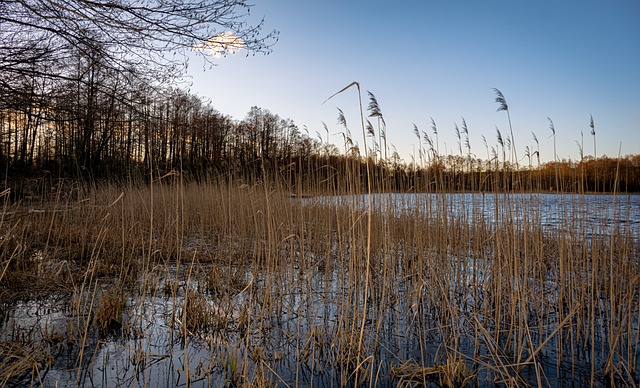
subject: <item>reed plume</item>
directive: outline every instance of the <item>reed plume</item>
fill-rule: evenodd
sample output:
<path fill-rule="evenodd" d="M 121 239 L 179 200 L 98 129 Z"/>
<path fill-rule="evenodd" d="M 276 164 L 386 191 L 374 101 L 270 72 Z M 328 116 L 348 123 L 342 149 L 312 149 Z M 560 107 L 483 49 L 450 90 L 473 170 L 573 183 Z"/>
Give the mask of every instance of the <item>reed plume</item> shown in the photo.
<path fill-rule="evenodd" d="M 493 89 L 496 95 L 495 101 L 497 102 L 499 106 L 497 110 L 498 112 L 502 111 L 506 111 L 507 115 L 510 132 L 510 136 L 512 144 L 512 156 L 514 160 L 517 170 L 518 164 L 518 160 L 517 153 L 513 131 L 510 116 L 510 112 L 509 107 L 505 98 L 501 91 L 494 87 Z"/>

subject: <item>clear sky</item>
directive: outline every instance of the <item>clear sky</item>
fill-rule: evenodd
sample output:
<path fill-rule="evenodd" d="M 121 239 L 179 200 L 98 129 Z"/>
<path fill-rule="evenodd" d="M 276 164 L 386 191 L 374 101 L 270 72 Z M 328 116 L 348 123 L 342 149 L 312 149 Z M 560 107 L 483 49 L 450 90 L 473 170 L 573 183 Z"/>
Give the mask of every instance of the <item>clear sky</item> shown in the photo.
<path fill-rule="evenodd" d="M 242 120 L 251 106 L 259 106 L 295 122 L 301 129 L 306 126 L 312 136 L 319 132 L 324 136 L 323 121 L 329 126 L 332 142 L 342 149 L 341 127 L 337 123 L 337 106 L 345 111 L 349 128 L 360 145 L 362 141 L 355 88 L 322 104 L 328 97 L 353 81 L 376 95 L 387 124 L 388 140 L 408 163 L 419 142 L 413 134 L 413 124 L 432 135 L 430 117 L 437 122 L 440 152 L 459 153 L 454 124 L 461 126 L 463 116 L 468 124 L 472 152 L 486 160 L 487 152 L 482 140 L 484 134 L 489 146 L 497 146 L 496 125 L 507 138 L 509 129 L 506 112 L 498 112 L 492 87 L 500 89 L 508 101 L 520 165 L 529 163 L 524 157 L 525 145 L 535 151 L 534 132 L 539 140 L 542 162 L 553 160 L 553 140 L 547 116 L 554 121 L 559 158 L 578 160 L 580 156 L 577 143 L 584 133 L 584 156 L 593 155 L 594 149 L 589 121 L 592 114 L 595 123 L 597 155 L 615 157 L 620 154 L 640 154 L 640 1 L 588 1 L 354 1 L 258 0 L 252 11 L 253 17 L 265 17 L 265 30 L 278 29 L 281 37 L 270 55 L 247 56 L 241 51 L 225 58 L 215 59 L 216 67 L 207 69 L 199 59 L 191 61 L 189 71 L 192 81 L 191 91 L 210 99 L 216 110 Z"/>

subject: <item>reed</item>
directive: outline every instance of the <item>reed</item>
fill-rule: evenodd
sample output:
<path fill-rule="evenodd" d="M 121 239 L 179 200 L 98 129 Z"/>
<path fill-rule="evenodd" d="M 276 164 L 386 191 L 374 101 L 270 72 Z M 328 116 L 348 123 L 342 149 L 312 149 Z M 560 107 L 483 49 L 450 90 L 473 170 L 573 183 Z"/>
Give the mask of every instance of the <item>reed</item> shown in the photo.
<path fill-rule="evenodd" d="M 116 281 L 116 283 L 110 286 L 107 290 L 103 291 L 101 290 L 94 313 L 93 321 L 100 329 L 104 333 L 114 332 L 121 328 L 124 322 L 124 316 L 127 302 L 127 298 L 122 284 Z"/>
<path fill-rule="evenodd" d="M 425 170 L 421 164 L 441 162 L 434 120 L 435 143 L 423 131 L 420 167 L 407 172 L 407 180 L 390 183 L 388 175 L 375 175 L 387 152 L 364 144 L 364 151 L 377 154 L 364 163 L 346 157 L 330 168 L 321 160 L 307 161 L 309 174 L 295 182 L 282 178 L 301 171 L 295 163 L 273 172 L 267 169 L 260 182 L 231 174 L 194 181 L 176 172 L 141 182 L 112 183 L 63 191 L 40 203 L 5 203 L 0 218 L 1 357 L 0 382 L 12 384 L 56 385 L 55 376 L 44 371 L 57 353 L 32 350 L 32 344 L 48 346 L 50 337 L 75 372 L 77 386 L 113 372 L 126 383 L 248 386 L 413 385 L 476 386 L 497 383 L 509 386 L 563 384 L 570 380 L 582 385 L 632 385 L 638 382 L 638 338 L 640 272 L 638 235 L 631 222 L 630 206 L 593 207 L 587 194 L 557 197 L 514 191 L 507 154 L 516 152 L 500 132 L 489 169 L 476 177 L 471 161 L 460 166 L 461 174 L 451 180 L 439 169 Z M 64 309 L 48 304 L 29 321 L 18 312 L 35 296 L 63 299 Z M 378 143 L 385 144 L 384 121 L 378 101 L 370 94 L 369 112 L 378 122 Z M 471 155 L 465 119 L 459 128 L 461 157 Z M 345 149 L 360 153 L 341 112 Z M 372 138 L 362 115 L 363 138 Z M 481 188 L 484 192 L 460 193 L 460 188 Z M 613 196 L 622 206 L 627 197 Z M 392 186 L 407 194 L 391 194 Z M 432 193 L 419 193 L 425 187 L 434 188 Z M 553 214 L 555 226 L 545 225 Z"/>
<path fill-rule="evenodd" d="M 28 381 L 32 385 L 42 385 L 41 372 L 46 371 L 53 363 L 55 359 L 54 354 L 50 348 L 42 344 L 38 344 L 31 342 L 22 341 L 18 342 L 0 342 L 0 383 L 4 386 L 15 381 Z"/>

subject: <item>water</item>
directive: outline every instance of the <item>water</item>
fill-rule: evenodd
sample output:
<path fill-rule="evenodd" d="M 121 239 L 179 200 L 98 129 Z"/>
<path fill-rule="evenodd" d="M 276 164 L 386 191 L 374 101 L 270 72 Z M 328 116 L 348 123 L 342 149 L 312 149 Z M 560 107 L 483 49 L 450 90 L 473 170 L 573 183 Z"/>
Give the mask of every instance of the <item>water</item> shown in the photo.
<path fill-rule="evenodd" d="M 487 221 L 501 220 L 506 217 L 517 222 L 536 223 L 546 229 L 554 230 L 572 227 L 577 230 L 587 230 L 589 234 L 607 233 L 614 229 L 624 229 L 637 236 L 640 231 L 640 194 L 590 194 L 584 195 L 574 194 L 530 193 L 505 194 L 499 193 L 446 193 L 442 194 L 426 193 L 415 194 L 397 193 L 378 193 L 370 195 L 373 209 L 395 213 L 410 213 L 417 210 L 425 214 L 442 215 L 452 218 L 462 217 L 471 220 L 480 217 Z M 316 203 L 349 205 L 365 209 L 368 201 L 368 194 L 357 196 L 340 196 L 307 198 L 306 203 Z"/>
<path fill-rule="evenodd" d="M 607 386 L 603 368 L 610 344 L 605 330 L 585 346 L 567 349 L 568 336 L 561 340 L 555 331 L 561 318 L 560 309 L 539 311 L 532 307 L 527 343 L 543 347 L 534 361 L 521 368 L 507 349 L 519 340 L 499 335 L 500 322 L 494 322 L 491 308 L 487 306 L 491 290 L 484 286 L 496 270 L 490 260 L 481 257 L 460 257 L 449 252 L 433 254 L 443 267 L 426 269 L 426 277 L 415 277 L 405 265 L 409 253 L 401 246 L 392 251 L 395 279 L 389 288 L 376 285 L 377 277 L 373 275 L 365 321 L 361 320 L 365 297 L 362 281 L 350 275 L 355 252 L 335 246 L 329 252 L 289 252 L 281 271 L 265 272 L 257 265 L 209 264 L 199 268 L 190 279 L 184 278 L 188 268 L 156 267 L 128 289 L 124 325 L 113 332 L 101 332 L 70 306 L 69 295 L 56 295 L 20 301 L 0 307 L 0 343 L 18 342 L 38 345 L 56 360 L 47 368 L 23 376 L 18 385 L 71 386 L 232 386 L 267 380 L 277 386 L 339 386 L 354 379 L 355 372 L 348 353 L 360 345 L 366 357 L 359 361 L 370 370 L 366 385 L 397 386 L 400 367 L 412 363 L 424 367 L 435 367 L 458 361 L 477 373 L 470 386 L 491 385 L 510 376 L 518 376 L 512 383 L 557 386 Z M 435 220 L 446 218 L 470 223 L 479 222 L 495 227 L 504 221 L 539 226 L 547 234 L 568 233 L 586 241 L 620 232 L 637 242 L 640 229 L 640 195 L 477 194 L 373 194 L 370 200 L 375 211 L 391 217 L 419 213 Z M 188 291 L 203 295 L 210 324 L 204 329 L 185 331 L 183 309 Z M 512 286 L 534 289 L 546 305 L 558 305 L 560 280 L 551 276 L 544 282 L 536 278 L 511 280 Z M 303 199 L 309 206 L 338 204 L 362 210 L 367 205 L 367 196 L 353 197 L 324 197 Z M 214 269 L 220 278 L 240 273 L 237 286 L 213 290 L 206 275 Z M 640 366 L 638 324 L 636 317 L 625 328 L 636 341 L 626 344 L 635 354 L 635 364 Z M 612 319 L 607 301 L 601 298 L 601 315 L 594 318 L 605 329 Z M 630 309 L 638 310 L 638 293 L 631 288 Z M 64 341 L 74 329 L 81 335 L 73 342 Z M 439 386 L 438 377 L 422 380 L 429 386 Z M 102 290 L 110 288 L 109 279 L 99 281 Z M 520 361 L 526 360 L 532 349 L 525 347 Z M 638 384 L 638 372 L 630 370 L 631 380 Z M 614 360 L 625 366 L 622 355 L 613 355 Z M 360 330 L 364 334 L 358 346 Z M 562 331 L 567 336 L 576 331 Z"/>

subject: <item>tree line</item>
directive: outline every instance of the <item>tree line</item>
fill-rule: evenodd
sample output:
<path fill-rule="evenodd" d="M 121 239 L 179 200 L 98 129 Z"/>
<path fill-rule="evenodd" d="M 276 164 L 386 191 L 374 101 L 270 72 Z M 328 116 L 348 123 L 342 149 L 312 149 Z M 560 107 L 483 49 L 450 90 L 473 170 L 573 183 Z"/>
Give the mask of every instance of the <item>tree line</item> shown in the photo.
<path fill-rule="evenodd" d="M 5 188 L 15 186 L 17 181 L 32 178 L 71 178 L 92 183 L 99 180 L 150 179 L 177 171 L 198 180 L 218 176 L 250 182 L 271 181 L 293 191 L 323 190 L 342 193 L 367 185 L 375 191 L 499 191 L 511 190 L 591 192 L 640 192 L 640 163 L 638 155 L 614 159 L 581 157 L 579 162 L 557 160 L 541 165 L 538 151 L 524 150 L 529 166 L 520 166 L 510 122 L 507 139 L 498 132 L 498 144 L 484 161 L 471 153 L 465 121 L 457 130 L 459 154 L 440 155 L 437 145 L 437 128 L 432 120 L 435 139 L 413 127 L 418 141 L 418 155 L 406 162 L 387 144 L 385 120 L 375 97 L 370 92 L 364 136 L 370 137 L 368 149 L 361 149 L 352 139 L 341 110 L 337 122 L 344 126 L 342 149 L 330 144 L 320 133 L 311 134 L 291 121 L 260 107 L 252 107 L 244 119 L 235 120 L 215 109 L 210 103 L 177 87 L 187 65 L 187 52 L 197 52 L 207 62 L 209 52 L 222 55 L 242 49 L 255 53 L 269 53 L 278 36 L 277 31 L 262 33 L 263 21 L 248 23 L 251 5 L 242 0 L 96 1 L 26 0 L 3 2 L 0 11 L 0 173 Z M 510 112 L 504 95 L 495 89 L 500 111 Z M 591 124 L 595 152 L 595 130 L 592 119 Z M 530 163 L 537 153 L 538 164 Z"/>
<path fill-rule="evenodd" d="M 79 178 L 85 180 L 142 178 L 179 171 L 197 179 L 214 176 L 227 176 L 252 182 L 260 180 L 276 181 L 293 190 L 301 184 L 320 189 L 344 192 L 353 184 L 363 187 L 368 184 L 376 191 L 487 191 L 640 192 L 640 155 L 617 158 L 584 158 L 580 161 L 559 161 L 524 165 L 515 165 L 504 150 L 501 159 L 497 151 L 492 159 L 483 160 L 460 148 L 459 155 L 440 155 L 434 148 L 421 150 L 420 156 L 406 162 L 386 145 L 385 127 L 367 125 L 372 147 L 363 151 L 351 140 L 349 131 L 345 126 L 344 149 L 324 141 L 319 133 L 313 136 L 290 120 L 262 108 L 252 107 L 243 120 L 236 120 L 218 111 L 204 99 L 177 88 L 160 89 L 145 83 L 135 75 L 102 67 L 93 59 L 80 56 L 74 64 L 79 76 L 74 80 L 42 78 L 34 74 L 23 75 L 19 84 L 10 91 L 4 89 L 0 112 L 0 171 L 6 183 L 10 178 L 42 176 Z M 368 109 L 369 119 L 381 119 L 377 102 Z M 368 177 L 364 172 L 368 163 L 371 171 Z"/>

